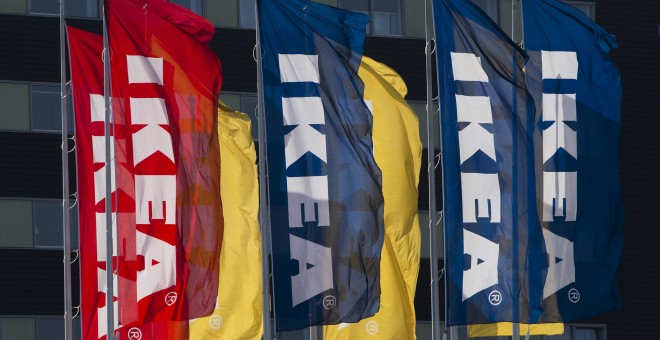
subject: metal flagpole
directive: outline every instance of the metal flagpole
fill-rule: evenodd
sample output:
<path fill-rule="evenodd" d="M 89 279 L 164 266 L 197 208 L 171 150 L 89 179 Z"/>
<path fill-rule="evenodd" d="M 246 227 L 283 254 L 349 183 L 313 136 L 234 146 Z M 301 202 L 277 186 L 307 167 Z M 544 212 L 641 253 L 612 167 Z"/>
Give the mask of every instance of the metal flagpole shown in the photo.
<path fill-rule="evenodd" d="M 113 244 L 112 215 L 111 185 L 112 183 L 112 163 L 110 131 L 110 125 L 112 114 L 112 109 L 110 97 L 111 85 L 110 58 L 110 50 L 108 40 L 108 36 L 106 14 L 106 4 L 107 0 L 104 0 L 102 5 L 103 37 L 104 89 L 105 117 L 104 128 L 105 126 L 105 163 L 106 177 L 105 196 L 106 228 L 106 280 L 107 284 L 106 297 L 107 325 L 107 339 L 114 339 L 114 310 L 113 299 L 114 295 L 113 278 L 114 271 L 113 264 Z"/>
<path fill-rule="evenodd" d="M 258 101 L 258 148 L 259 154 L 258 158 L 259 182 L 259 215 L 261 234 L 262 272 L 262 291 L 264 340 L 269 340 L 273 339 L 270 320 L 270 305 L 269 282 L 270 284 L 268 246 L 270 242 L 269 229 L 270 231 L 268 214 L 267 195 L 266 187 L 268 183 L 266 168 L 266 127 L 264 99 L 262 60 L 262 52 L 260 40 L 258 5 L 258 1 L 255 2 L 256 42 L 256 46 Z"/>
<path fill-rule="evenodd" d="M 69 151 L 68 146 L 68 116 L 66 64 L 66 39 L 64 14 L 65 10 L 65 0 L 60 0 L 60 80 L 61 102 L 61 121 L 62 125 L 61 129 L 62 149 L 62 189 L 63 201 L 62 205 L 63 219 L 64 287 L 65 312 L 64 316 L 65 320 L 65 339 L 69 340 L 73 339 L 72 324 L 72 313 L 71 264 L 70 257 L 71 253 L 70 236 L 70 227 L 69 176 L 69 171 L 68 166 L 69 160 L 68 155 Z"/>
<path fill-rule="evenodd" d="M 425 0 L 425 19 L 426 23 L 425 27 L 426 45 L 425 49 L 426 59 L 426 78 L 427 98 L 426 102 L 427 118 L 428 182 L 429 201 L 430 239 L 430 262 L 432 310 L 432 339 L 436 340 L 440 339 L 440 309 L 439 304 L 440 292 L 439 294 L 437 237 L 436 220 L 436 212 L 434 152 L 435 140 L 433 124 L 435 124 L 434 116 L 435 112 L 432 105 L 432 45 L 431 43 L 433 35 L 433 9 L 432 0 Z"/>
<path fill-rule="evenodd" d="M 517 8 L 516 4 L 518 0 L 512 0 L 511 12 L 512 22 L 512 32 L 511 37 L 515 44 L 517 36 L 516 31 L 516 24 L 517 18 L 516 14 Z M 512 340 L 520 340 L 520 324 L 513 321 L 512 326 Z M 514 310 L 514 315 L 518 315 L 519 319 L 519 310 L 520 306 L 517 304 L 513 306 Z M 517 262 L 518 261 L 516 252 L 514 252 L 514 256 L 513 261 Z M 513 280 L 518 280 L 518 274 Z M 517 299 L 513 300 L 517 302 Z M 517 237 L 519 235 L 514 235 Z M 515 92 L 514 97 L 515 99 Z"/>

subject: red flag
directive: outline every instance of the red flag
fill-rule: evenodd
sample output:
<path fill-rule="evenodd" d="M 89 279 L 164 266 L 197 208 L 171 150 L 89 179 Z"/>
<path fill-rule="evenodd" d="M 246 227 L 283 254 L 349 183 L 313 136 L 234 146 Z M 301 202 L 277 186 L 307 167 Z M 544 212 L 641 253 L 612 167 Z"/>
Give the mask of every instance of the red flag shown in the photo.
<path fill-rule="evenodd" d="M 117 273 L 115 284 L 115 321 L 127 331 L 151 321 L 168 320 L 187 320 L 211 314 L 216 304 L 220 246 L 222 242 L 222 210 L 220 200 L 216 100 L 221 84 L 220 63 L 207 45 L 214 28 L 202 18 L 178 6 L 159 0 L 145 1 L 113 0 L 106 3 L 111 52 L 113 112 L 112 139 L 114 152 L 113 173 L 117 183 L 112 185 L 115 269 Z M 85 339 L 100 339 L 106 336 L 105 281 L 105 176 L 104 157 L 102 44 L 100 36 L 69 27 L 72 76 L 75 96 L 81 239 L 81 283 L 83 332 Z"/>

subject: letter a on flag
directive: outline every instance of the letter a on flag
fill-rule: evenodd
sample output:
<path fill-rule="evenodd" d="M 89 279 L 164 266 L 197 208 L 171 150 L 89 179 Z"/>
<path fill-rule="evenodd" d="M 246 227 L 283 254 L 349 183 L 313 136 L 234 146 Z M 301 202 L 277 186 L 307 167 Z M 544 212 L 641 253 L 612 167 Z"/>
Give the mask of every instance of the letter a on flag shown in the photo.
<path fill-rule="evenodd" d="M 383 213 L 382 176 L 372 153 L 372 116 L 363 101 L 363 85 L 357 74 L 362 55 L 367 16 L 303 0 L 258 0 L 260 39 L 263 45 L 263 74 L 266 118 L 273 271 L 276 327 L 278 331 L 300 329 L 313 325 L 355 322 L 373 315 L 378 310 L 380 290 L 379 280 L 380 257 L 383 241 Z"/>

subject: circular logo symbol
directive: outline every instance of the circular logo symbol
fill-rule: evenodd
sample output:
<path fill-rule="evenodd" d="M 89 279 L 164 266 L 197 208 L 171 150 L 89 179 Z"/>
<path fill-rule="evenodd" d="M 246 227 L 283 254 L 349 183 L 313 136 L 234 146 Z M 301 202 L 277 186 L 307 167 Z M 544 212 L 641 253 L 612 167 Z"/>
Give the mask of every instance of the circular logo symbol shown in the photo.
<path fill-rule="evenodd" d="M 128 339 L 133 340 L 141 340 L 142 338 L 142 334 L 140 329 L 135 327 L 134 327 L 130 329 L 129 330 L 127 334 L 128 335 Z"/>
<path fill-rule="evenodd" d="M 335 307 L 337 302 L 335 297 L 331 295 L 327 295 L 323 300 L 323 307 L 327 310 L 329 310 Z"/>
<path fill-rule="evenodd" d="M 176 302 L 177 298 L 177 293 L 175 292 L 169 292 L 165 297 L 165 303 L 169 306 L 171 306 Z"/>
<path fill-rule="evenodd" d="M 375 335 L 378 331 L 378 326 L 377 322 L 373 321 L 368 321 L 365 327 L 366 328 L 366 332 L 370 335 Z"/>
<path fill-rule="evenodd" d="M 573 288 L 569 290 L 568 295 L 569 300 L 573 303 L 577 303 L 580 299 L 580 294 L 578 290 L 574 288 Z"/>
<path fill-rule="evenodd" d="M 502 301 L 502 296 L 500 292 L 496 290 L 493 290 L 488 296 L 490 304 L 494 306 L 495 306 L 499 305 Z"/>
<path fill-rule="evenodd" d="M 223 324 L 223 320 L 221 316 L 217 315 L 212 315 L 209 320 L 209 326 L 213 329 L 219 329 L 221 328 Z"/>

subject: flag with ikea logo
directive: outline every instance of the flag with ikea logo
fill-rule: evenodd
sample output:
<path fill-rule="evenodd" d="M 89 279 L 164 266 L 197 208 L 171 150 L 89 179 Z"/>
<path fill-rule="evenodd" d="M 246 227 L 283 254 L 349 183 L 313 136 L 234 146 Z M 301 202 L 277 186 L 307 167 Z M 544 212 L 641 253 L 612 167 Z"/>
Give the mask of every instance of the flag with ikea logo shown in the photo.
<path fill-rule="evenodd" d="M 541 254 L 533 250 L 541 248 L 541 229 L 535 227 L 535 198 L 534 175 L 530 168 L 533 163 L 532 132 L 534 108 L 525 88 L 523 68 L 527 59 L 525 52 L 518 46 L 477 6 L 466 0 L 434 0 L 434 12 L 437 46 L 439 97 L 441 112 L 445 232 L 446 247 L 447 303 L 448 325 L 485 324 L 498 322 L 535 323 L 534 316 L 539 314 L 540 301 L 530 299 L 530 292 L 537 288 L 528 279 L 532 262 L 542 263 Z"/>
<path fill-rule="evenodd" d="M 419 124 L 417 116 L 404 99 L 407 92 L 407 87 L 402 78 L 393 70 L 385 65 L 364 56 L 358 73 L 365 85 L 364 98 L 374 117 L 373 135 L 375 159 L 383 174 L 383 193 L 385 201 L 385 237 L 380 265 L 381 273 L 381 295 L 380 310 L 373 316 L 356 323 L 327 326 L 324 329 L 324 340 L 345 340 L 374 338 L 395 340 L 404 339 L 415 339 L 415 328 L 416 324 L 414 302 L 419 266 L 421 241 L 418 217 L 418 188 L 422 149 L 419 133 Z"/>
<path fill-rule="evenodd" d="M 623 240 L 623 206 L 619 176 L 620 107 L 622 90 L 619 71 L 607 54 L 618 45 L 615 38 L 579 10 L 560 1 L 550 0 L 524 0 L 523 11 L 525 46 L 531 58 L 526 70 L 526 85 L 536 104 L 537 111 L 534 120 L 535 166 L 539 222 L 543 229 L 544 252 L 548 259 L 534 271 L 543 274 L 536 298 L 543 301 L 541 321 L 571 321 L 590 317 L 620 308 L 621 303 L 616 278 L 622 254 Z"/>
<path fill-rule="evenodd" d="M 313 325 L 352 323 L 375 314 L 379 307 L 381 250 L 384 238 L 383 213 L 382 175 L 372 153 L 372 117 L 363 100 L 363 84 L 357 74 L 362 55 L 368 16 L 304 0 L 258 0 L 258 26 L 263 55 L 262 63 L 266 121 L 268 183 L 272 254 L 275 322 L 277 331 L 301 329 Z"/>

